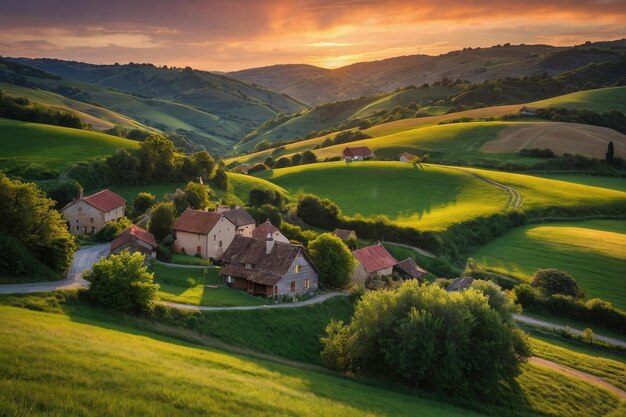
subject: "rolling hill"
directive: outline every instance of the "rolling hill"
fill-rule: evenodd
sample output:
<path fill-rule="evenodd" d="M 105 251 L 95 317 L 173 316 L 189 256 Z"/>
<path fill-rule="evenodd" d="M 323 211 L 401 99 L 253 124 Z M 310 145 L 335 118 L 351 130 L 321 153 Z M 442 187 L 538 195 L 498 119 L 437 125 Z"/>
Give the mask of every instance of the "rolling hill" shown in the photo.
<path fill-rule="evenodd" d="M 626 44 L 624 40 L 571 47 L 555 47 L 547 45 L 531 45 L 499 46 L 487 48 L 468 48 L 436 56 L 420 55 L 405 56 L 376 61 L 358 63 L 335 69 L 320 68 L 307 65 L 280 65 L 250 69 L 229 73 L 229 76 L 251 83 L 259 84 L 276 91 L 283 92 L 312 105 L 386 92 L 409 85 L 418 85 L 440 81 L 444 78 L 474 81 L 538 74 L 556 74 L 592 63 L 614 59 L 620 55 L 619 48 Z"/>

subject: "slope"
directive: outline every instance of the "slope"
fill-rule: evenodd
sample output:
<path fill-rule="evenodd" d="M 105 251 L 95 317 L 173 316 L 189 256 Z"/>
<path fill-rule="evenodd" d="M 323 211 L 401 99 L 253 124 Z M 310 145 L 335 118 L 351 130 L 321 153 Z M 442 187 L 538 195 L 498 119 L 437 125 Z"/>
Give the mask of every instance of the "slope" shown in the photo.
<path fill-rule="evenodd" d="M 626 87 L 610 87 L 604 88 L 581 91 L 527 104 L 530 107 L 536 108 L 561 107 L 576 109 L 586 109 L 601 113 L 616 110 L 626 113 Z"/>

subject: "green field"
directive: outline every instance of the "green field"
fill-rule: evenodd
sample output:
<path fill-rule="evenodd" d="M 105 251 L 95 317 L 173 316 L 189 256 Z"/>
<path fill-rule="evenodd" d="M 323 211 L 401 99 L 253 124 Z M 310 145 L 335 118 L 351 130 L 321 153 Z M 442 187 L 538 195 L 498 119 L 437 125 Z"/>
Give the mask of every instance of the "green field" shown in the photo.
<path fill-rule="evenodd" d="M 150 268 L 154 275 L 155 281 L 160 287 L 157 297 L 165 301 L 204 306 L 228 306 L 265 304 L 265 299 L 251 296 L 244 292 L 223 287 L 223 281 L 219 274 L 219 268 L 191 268 L 171 267 L 154 263 Z M 220 286 L 219 288 L 210 288 L 205 285 Z"/>
<path fill-rule="evenodd" d="M 588 109 L 597 112 L 607 112 L 613 110 L 617 110 L 622 112 L 626 112 L 626 87 L 611 87 L 582 91 L 539 101 L 527 104 L 530 107 L 536 108 L 555 107 L 562 107 L 578 109 Z"/>
<path fill-rule="evenodd" d="M 99 133 L 84 130 L 10 120 L 6 119 L 0 119 L 0 146 L 2 150 L 0 157 L 0 169 L 24 168 L 33 165 L 55 170 L 61 170 L 76 162 L 111 155 L 119 148 L 133 149 L 138 148 L 139 142 Z"/>
<path fill-rule="evenodd" d="M 445 228 L 451 224 L 484 215 L 504 210 L 508 194 L 503 190 L 481 181 L 468 174 L 449 168 L 432 165 L 425 165 L 418 167 L 406 163 L 392 162 L 366 162 L 358 163 L 332 162 L 308 165 L 262 172 L 259 176 L 279 185 L 292 193 L 305 192 L 329 198 L 340 206 L 344 213 L 350 215 L 358 213 L 365 215 L 382 214 L 401 224 L 409 225 L 426 230 L 437 230 Z"/>
<path fill-rule="evenodd" d="M 537 176 L 550 179 L 569 182 L 614 190 L 620 191 L 626 193 L 626 177 L 604 177 L 588 175 L 566 174 L 542 174 Z"/>
<path fill-rule="evenodd" d="M 495 240 L 473 252 L 472 256 L 480 266 L 514 276 L 526 281 L 530 280 L 535 270 L 543 268 L 556 268 L 570 273 L 584 290 L 589 298 L 597 297 L 611 302 L 620 309 L 626 309 L 626 294 L 624 290 L 624 271 L 626 271 L 626 223 L 618 220 L 590 220 L 592 221 L 560 223 L 537 225 L 529 225 L 511 230 Z"/>
<path fill-rule="evenodd" d="M 123 197 L 127 200 L 127 203 L 131 203 L 140 192 L 147 192 L 152 194 L 156 197 L 156 201 L 161 201 L 164 195 L 168 193 L 174 193 L 177 188 L 184 188 L 187 183 L 179 182 L 175 182 L 171 183 L 164 183 L 130 186 L 109 186 L 110 189 Z"/>

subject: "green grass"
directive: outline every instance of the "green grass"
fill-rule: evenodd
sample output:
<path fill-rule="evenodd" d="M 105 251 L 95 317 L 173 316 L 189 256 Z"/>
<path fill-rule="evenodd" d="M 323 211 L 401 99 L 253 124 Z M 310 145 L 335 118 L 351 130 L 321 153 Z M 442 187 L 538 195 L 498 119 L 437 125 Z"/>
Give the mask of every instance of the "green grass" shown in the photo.
<path fill-rule="evenodd" d="M 408 225 L 427 230 L 441 230 L 454 223 L 503 210 L 508 197 L 505 191 L 481 181 L 470 175 L 454 169 L 435 165 L 424 165 L 416 167 L 410 164 L 397 162 L 356 162 L 348 164 L 344 162 L 314 164 L 263 172 L 258 175 L 286 189 L 292 193 L 305 192 L 329 198 L 340 206 L 344 213 L 350 215 L 358 213 L 364 215 L 383 214 L 400 224 Z"/>
<path fill-rule="evenodd" d="M 534 356 L 546 359 L 599 377 L 623 390 L 626 390 L 626 363 L 620 362 L 608 359 L 595 357 L 566 349 L 534 338 L 530 338 L 530 342 Z"/>
<path fill-rule="evenodd" d="M 208 260 L 198 257 L 189 255 L 181 254 L 173 254 L 172 256 L 171 263 L 176 264 L 188 265 L 197 266 L 210 265 L 210 262 Z"/>
<path fill-rule="evenodd" d="M 227 191 L 220 190 L 214 187 L 212 189 L 216 196 L 228 204 L 247 204 L 249 200 L 249 191 L 254 187 L 270 189 L 287 197 L 288 193 L 286 190 L 270 182 L 263 179 L 247 175 L 228 172 L 227 174 L 229 182 Z"/>
<path fill-rule="evenodd" d="M 517 277 L 526 281 L 530 281 L 535 271 L 542 268 L 556 268 L 570 273 L 584 290 L 589 298 L 597 297 L 611 302 L 619 308 L 626 309 L 626 292 L 618 290 L 624 287 L 624 271 L 626 271 L 626 223 L 622 221 L 600 220 L 593 220 L 582 222 L 575 222 L 535 225 L 529 225 L 511 230 L 495 240 L 473 252 L 471 256 L 480 266 Z"/>
<path fill-rule="evenodd" d="M 139 192 L 147 192 L 152 194 L 156 197 L 156 201 L 161 201 L 164 195 L 168 193 L 174 193 L 177 188 L 184 188 L 187 183 L 179 182 L 175 182 L 171 183 L 165 183 L 130 186 L 109 186 L 110 189 L 123 197 L 128 201 L 126 202 L 131 204 Z"/>
<path fill-rule="evenodd" d="M 587 175 L 567 174 L 540 174 L 539 177 L 569 182 L 596 187 L 604 188 L 624 192 L 626 193 L 626 177 L 604 177 Z"/>
<path fill-rule="evenodd" d="M 523 330 L 533 339 L 539 340 L 550 345 L 559 347 L 569 351 L 600 359 L 605 359 L 623 364 L 626 364 L 626 355 L 623 351 L 615 350 L 605 346 L 594 344 L 588 344 L 578 340 L 564 337 L 558 334 L 532 327 L 533 326 L 523 326 Z M 527 315 L 526 311 L 524 314 Z"/>
<path fill-rule="evenodd" d="M 617 110 L 622 112 L 626 112 L 626 87 L 612 87 L 608 88 L 603 88 L 592 90 L 581 91 L 528 104 L 528 106 L 537 108 L 552 107 L 562 107 L 578 109 L 588 109 L 597 112 L 607 112 L 611 110 Z"/>
<path fill-rule="evenodd" d="M 74 163 L 94 158 L 111 155 L 118 148 L 134 149 L 139 147 L 139 142 L 84 130 L 10 120 L 6 119 L 0 119 L 0 146 L 2 150 L 0 157 L 0 169 L 10 169 L 35 165 L 55 170 L 60 170 Z"/>
<path fill-rule="evenodd" d="M 219 274 L 219 268 L 189 268 L 171 267 L 160 264 L 153 264 L 150 269 L 154 273 L 155 281 L 160 287 L 157 297 L 165 301 L 204 306 L 225 306 L 254 305 L 265 304 L 265 299 L 251 296 L 244 292 L 221 286 L 223 281 Z M 205 285 L 219 285 L 219 288 L 210 288 Z"/>

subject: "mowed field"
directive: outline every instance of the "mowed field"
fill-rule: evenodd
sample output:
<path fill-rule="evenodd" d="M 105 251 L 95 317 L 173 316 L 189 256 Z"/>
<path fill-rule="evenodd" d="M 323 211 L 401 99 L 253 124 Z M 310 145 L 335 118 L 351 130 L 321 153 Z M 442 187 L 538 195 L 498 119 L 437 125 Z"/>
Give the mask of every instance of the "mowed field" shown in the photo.
<path fill-rule="evenodd" d="M 626 222 L 619 220 L 589 220 L 591 221 L 529 225 L 511 230 L 499 238 L 478 249 L 471 255 L 479 265 L 492 270 L 502 272 L 530 282 L 536 269 L 555 268 L 570 273 L 584 290 L 589 298 L 597 297 L 610 301 L 619 308 L 626 310 L 626 283 L 624 275 L 626 268 Z"/>
<path fill-rule="evenodd" d="M 558 107 L 563 107 L 577 109 L 586 109 L 598 112 L 607 112 L 613 110 L 617 110 L 622 112 L 626 112 L 626 87 L 611 87 L 577 92 L 552 98 L 531 103 L 527 105 L 535 108 Z"/>
<path fill-rule="evenodd" d="M 580 184 L 626 192 L 626 177 L 604 177 L 588 175 L 561 173 L 555 174 L 541 174 L 536 176 L 545 178 L 576 183 Z"/>
<path fill-rule="evenodd" d="M 9 169 L 31 165 L 43 166 L 49 169 L 60 170 L 74 163 L 94 158 L 111 155 L 119 148 L 133 149 L 138 148 L 139 142 L 100 133 L 76 129 L 4 119 L 0 119 L 0 169 Z"/>

